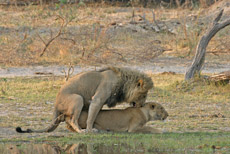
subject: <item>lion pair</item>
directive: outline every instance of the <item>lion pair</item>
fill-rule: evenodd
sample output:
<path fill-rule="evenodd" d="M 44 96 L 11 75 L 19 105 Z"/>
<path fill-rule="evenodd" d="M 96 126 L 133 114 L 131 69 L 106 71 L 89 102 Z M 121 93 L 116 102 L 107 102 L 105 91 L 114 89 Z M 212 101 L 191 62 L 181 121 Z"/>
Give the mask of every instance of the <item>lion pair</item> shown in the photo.
<path fill-rule="evenodd" d="M 151 127 L 144 126 L 149 120 L 163 120 L 167 118 L 168 114 L 160 104 L 152 102 L 150 103 L 145 103 L 148 91 L 153 87 L 153 83 L 150 77 L 147 76 L 143 73 L 124 68 L 110 67 L 96 71 L 91 71 L 78 74 L 62 86 L 56 98 L 53 121 L 50 126 L 42 130 L 32 130 L 28 129 L 24 132 L 19 126 L 15 130 L 20 133 L 41 132 L 50 132 L 57 128 L 60 122 L 64 122 L 65 121 L 69 130 L 80 133 L 85 132 L 92 132 L 97 130 L 116 131 L 159 133 L 161 132 Z M 105 103 L 109 107 L 113 107 L 122 102 L 126 102 L 134 106 L 123 110 L 101 110 L 101 109 Z"/>

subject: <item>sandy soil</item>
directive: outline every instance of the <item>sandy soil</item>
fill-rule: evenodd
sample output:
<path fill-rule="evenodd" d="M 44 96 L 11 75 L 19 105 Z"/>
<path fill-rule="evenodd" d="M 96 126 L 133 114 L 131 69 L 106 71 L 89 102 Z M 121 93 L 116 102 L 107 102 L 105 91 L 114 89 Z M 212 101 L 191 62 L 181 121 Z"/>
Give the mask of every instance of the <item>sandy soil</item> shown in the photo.
<path fill-rule="evenodd" d="M 127 65 L 123 65 L 123 67 L 127 67 L 141 71 L 151 73 L 173 72 L 180 74 L 184 74 L 190 65 L 192 61 L 190 60 L 179 58 L 169 58 L 166 57 L 162 58 L 155 58 L 153 62 L 145 64 L 140 64 L 135 66 Z M 52 75 L 57 76 L 64 75 L 63 69 L 67 70 L 69 68 L 65 66 L 32 66 L 30 67 L 18 67 L 0 68 L 0 77 L 9 77 L 30 76 L 37 76 Z M 223 63 L 225 64 L 217 63 L 206 63 L 202 69 L 202 73 L 219 73 L 221 72 L 230 70 L 230 62 L 229 64 Z M 83 71 L 92 70 L 96 68 L 97 69 L 104 66 L 102 64 L 100 67 L 86 66 L 88 67 L 75 66 L 73 75 Z"/>

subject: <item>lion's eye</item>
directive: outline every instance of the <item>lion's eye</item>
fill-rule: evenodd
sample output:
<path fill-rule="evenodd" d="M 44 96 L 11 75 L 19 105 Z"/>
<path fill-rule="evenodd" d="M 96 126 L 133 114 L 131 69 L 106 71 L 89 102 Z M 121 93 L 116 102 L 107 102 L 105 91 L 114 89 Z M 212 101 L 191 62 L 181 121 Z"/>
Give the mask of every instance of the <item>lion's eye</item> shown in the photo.
<path fill-rule="evenodd" d="M 152 107 L 153 110 L 155 107 L 155 105 L 150 106 Z"/>
<path fill-rule="evenodd" d="M 140 87 L 141 85 L 139 82 L 137 86 Z"/>

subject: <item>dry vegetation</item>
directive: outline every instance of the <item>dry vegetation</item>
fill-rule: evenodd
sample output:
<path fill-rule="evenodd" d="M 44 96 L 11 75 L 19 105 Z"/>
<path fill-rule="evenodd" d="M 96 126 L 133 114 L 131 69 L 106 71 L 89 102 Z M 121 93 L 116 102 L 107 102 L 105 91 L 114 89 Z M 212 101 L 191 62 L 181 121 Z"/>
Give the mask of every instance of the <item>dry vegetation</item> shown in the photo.
<path fill-rule="evenodd" d="M 143 63 L 143 59 L 146 63 L 150 63 L 158 56 L 166 57 L 170 56 L 179 57 L 183 57 L 189 59 L 193 56 L 197 42 L 216 14 L 215 11 L 220 6 L 225 8 L 225 18 L 229 13 L 229 8 L 223 4 L 216 3 L 216 7 L 188 9 L 176 9 L 156 8 L 156 9 L 109 6 L 100 4 L 87 6 L 82 4 L 74 5 L 61 4 L 16 6 L 1 6 L 0 20 L 0 44 L 1 48 L 0 57 L 0 65 L 5 66 L 15 66 L 65 64 L 83 65 L 112 64 L 116 63 L 123 64 L 138 64 Z M 221 62 L 228 62 L 226 55 L 229 55 L 229 27 L 227 27 L 220 32 L 210 43 L 208 50 L 208 59 Z"/>

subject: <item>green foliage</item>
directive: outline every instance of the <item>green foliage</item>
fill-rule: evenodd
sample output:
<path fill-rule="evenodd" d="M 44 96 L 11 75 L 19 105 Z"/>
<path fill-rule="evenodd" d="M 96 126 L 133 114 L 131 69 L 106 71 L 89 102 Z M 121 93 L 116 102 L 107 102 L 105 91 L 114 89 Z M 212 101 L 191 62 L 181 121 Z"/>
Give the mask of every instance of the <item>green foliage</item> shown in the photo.
<path fill-rule="evenodd" d="M 79 7 L 85 7 L 86 5 L 83 0 L 80 0 L 80 2 L 78 4 Z"/>
<path fill-rule="evenodd" d="M 67 0 L 60 0 L 58 1 L 62 4 L 67 4 Z"/>
<path fill-rule="evenodd" d="M 153 97 L 152 95 L 149 96 L 161 101 L 168 101 L 172 100 L 176 102 L 179 101 L 188 102 L 193 103 L 193 101 L 197 101 L 198 102 L 202 101 L 215 102 L 226 102 L 230 101 L 230 84 L 226 84 L 226 82 L 214 82 L 210 81 L 205 78 L 201 77 L 198 76 L 194 79 L 190 81 L 184 81 L 183 76 L 181 75 L 154 75 L 153 80 L 155 84 L 156 82 L 156 87 L 153 93 Z"/>
<path fill-rule="evenodd" d="M 10 97 L 10 98 L 13 97 L 18 99 L 18 101 L 26 103 L 24 102 L 27 102 L 28 103 L 36 101 L 42 101 L 46 100 L 53 101 L 56 95 L 56 94 L 60 87 L 60 85 L 56 86 L 57 83 L 62 81 L 55 81 L 51 78 L 45 78 L 41 79 L 35 78 L 16 78 L 12 79 L 2 78 L 1 81 L 4 81 L 0 83 L 4 86 L 2 86 L 2 91 L 6 92 L 4 94 L 7 98 Z M 11 101 L 10 100 L 10 99 L 5 100 L 5 102 Z"/>
<path fill-rule="evenodd" d="M 0 93 L 1 92 L 0 94 L 5 95 L 6 95 L 8 89 L 7 82 L 7 78 L 0 78 L 0 81 L 1 85 L 0 83 L 1 89 Z"/>
<path fill-rule="evenodd" d="M 63 149 L 62 153 L 69 153 L 64 147 L 71 147 L 71 145 L 80 145 L 78 146 L 74 146 L 76 151 L 82 151 L 84 148 L 88 153 L 92 152 L 97 153 L 112 153 L 110 152 L 119 153 L 134 153 L 138 152 L 149 153 L 192 153 L 196 150 L 196 153 L 212 153 L 215 149 L 217 152 L 224 153 L 229 152 L 230 148 L 229 146 L 230 140 L 229 142 L 230 133 L 202 133 L 199 132 L 195 133 L 177 133 L 155 134 L 141 134 L 119 133 L 113 133 L 91 134 L 82 134 L 70 133 L 65 136 L 55 136 L 32 138 L 24 138 L 23 141 L 27 141 L 29 144 L 20 143 L 21 139 L 3 140 L 2 144 L 0 144 L 0 151 L 3 151 L 5 147 L 9 145 L 13 147 L 14 143 L 10 143 L 17 141 L 17 146 L 23 151 L 30 151 L 37 150 L 37 148 L 33 149 L 30 149 L 36 147 L 30 145 L 34 143 L 38 146 L 40 142 L 40 148 L 44 147 L 48 149 L 49 145 L 52 147 L 62 147 L 58 149 Z M 46 134 L 41 136 L 48 136 Z M 41 145 L 48 144 L 45 146 Z"/>

